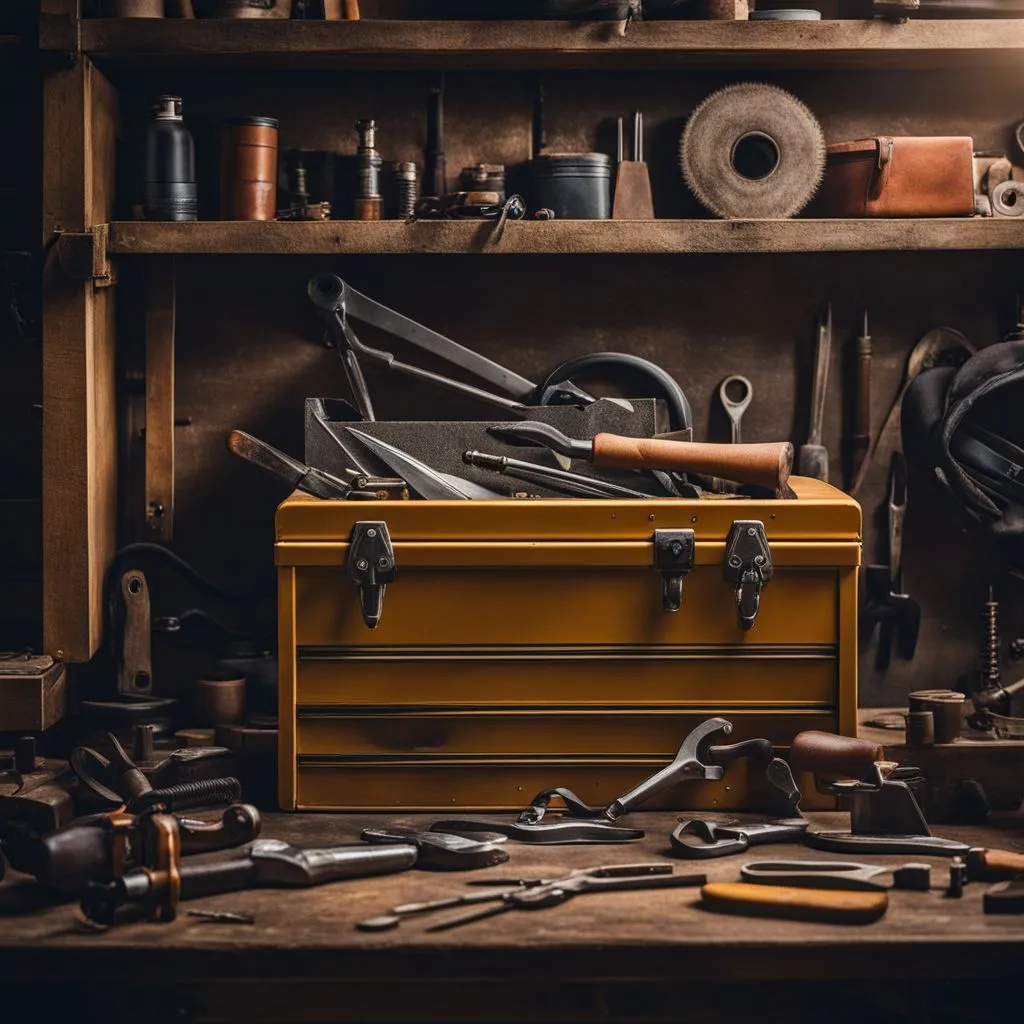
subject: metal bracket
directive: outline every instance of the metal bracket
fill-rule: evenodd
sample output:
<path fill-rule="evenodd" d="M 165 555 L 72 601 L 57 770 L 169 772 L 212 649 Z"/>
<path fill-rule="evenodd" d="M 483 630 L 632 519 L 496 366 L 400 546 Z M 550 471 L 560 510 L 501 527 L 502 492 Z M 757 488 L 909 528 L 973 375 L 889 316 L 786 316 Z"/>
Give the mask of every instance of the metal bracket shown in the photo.
<path fill-rule="evenodd" d="M 385 522 L 360 521 L 353 525 L 349 540 L 348 573 L 351 580 L 359 587 L 363 620 L 369 629 L 376 628 L 380 621 L 386 585 L 396 579 L 397 571 L 390 536 Z"/>
<path fill-rule="evenodd" d="M 152 695 L 151 643 L 151 606 L 146 576 L 138 569 L 129 569 L 122 574 L 120 581 L 121 596 L 124 603 L 124 612 L 121 654 L 118 675 L 118 694 L 131 697 Z"/>
<path fill-rule="evenodd" d="M 735 590 L 738 621 L 741 630 L 748 630 L 754 625 L 759 609 L 761 590 L 771 580 L 773 573 L 773 564 L 763 522 L 755 520 L 736 520 L 733 524 L 727 538 L 723 574 L 725 579 Z"/>
<path fill-rule="evenodd" d="M 660 529 L 654 531 L 654 567 L 662 574 L 663 584 L 663 607 L 665 612 L 670 613 L 678 612 L 681 606 L 683 582 L 683 578 L 692 568 L 694 560 L 695 534 L 692 529 Z"/>
<path fill-rule="evenodd" d="M 90 281 L 97 287 L 107 287 L 117 283 L 116 271 L 110 260 L 108 250 L 109 225 L 103 224 L 84 232 L 63 232 L 57 237 L 56 250 L 59 267 L 65 277 L 73 280 Z"/>

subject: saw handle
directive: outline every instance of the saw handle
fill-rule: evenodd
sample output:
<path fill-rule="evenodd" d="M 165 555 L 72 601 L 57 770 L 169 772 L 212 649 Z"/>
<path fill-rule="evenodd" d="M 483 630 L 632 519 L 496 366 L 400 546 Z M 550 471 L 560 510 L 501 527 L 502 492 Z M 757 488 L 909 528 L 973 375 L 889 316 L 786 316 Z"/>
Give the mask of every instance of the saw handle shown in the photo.
<path fill-rule="evenodd" d="M 751 444 L 719 444 L 627 437 L 600 432 L 593 438 L 593 464 L 613 468 L 673 471 L 728 479 L 743 484 L 757 485 L 780 492 L 786 487 L 793 466 L 794 450 L 790 442 Z"/>
<path fill-rule="evenodd" d="M 791 743 L 789 761 L 793 769 L 827 776 L 863 778 L 875 762 L 884 760 L 884 752 L 881 745 L 853 737 L 841 736 L 823 731 L 809 730 L 796 735 Z"/>

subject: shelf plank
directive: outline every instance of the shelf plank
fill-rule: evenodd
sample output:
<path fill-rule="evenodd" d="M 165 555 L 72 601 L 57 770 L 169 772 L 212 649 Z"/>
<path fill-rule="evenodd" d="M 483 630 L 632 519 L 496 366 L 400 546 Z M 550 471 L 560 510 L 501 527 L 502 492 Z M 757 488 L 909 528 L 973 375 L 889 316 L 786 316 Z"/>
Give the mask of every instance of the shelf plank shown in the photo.
<path fill-rule="evenodd" d="M 617 24 L 604 22 L 496 21 L 403 21 L 365 20 L 353 22 L 138 19 L 87 19 L 80 24 L 82 51 L 105 62 L 128 67 L 180 66 L 419 69 L 431 67 L 505 69 L 540 68 L 580 69 L 698 67 L 918 69 L 1020 64 L 1024 51 L 1024 20 L 909 21 L 902 24 L 879 21 L 763 22 L 647 22 L 634 24 L 621 36 Z M 61 49 L 57 40 L 50 41 L 45 22 L 41 32 L 41 48 Z"/>
<path fill-rule="evenodd" d="M 491 222 L 446 221 L 408 224 L 399 221 L 255 222 L 197 222 L 193 223 L 117 222 L 110 224 L 110 252 L 125 255 L 190 254 L 487 254 L 649 254 L 1011 249 L 1024 248 L 1024 219 L 939 218 L 887 220 L 835 220 L 813 219 L 750 221 L 693 220 L 508 222 L 500 241 L 493 242 Z"/>

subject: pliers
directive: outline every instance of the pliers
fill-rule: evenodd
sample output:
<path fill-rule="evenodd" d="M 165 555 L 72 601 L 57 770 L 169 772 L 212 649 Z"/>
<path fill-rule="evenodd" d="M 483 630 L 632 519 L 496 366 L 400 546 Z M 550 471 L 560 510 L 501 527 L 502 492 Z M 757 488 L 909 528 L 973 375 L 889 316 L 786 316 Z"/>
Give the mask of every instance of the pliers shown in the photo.
<path fill-rule="evenodd" d="M 387 930 L 398 926 L 402 918 L 451 908 L 481 904 L 493 904 L 471 913 L 430 926 L 426 931 L 438 931 L 452 928 L 514 909 L 538 909 L 559 904 L 580 893 L 602 891 L 614 891 L 703 885 L 706 879 L 704 875 L 675 875 L 672 865 L 660 862 L 607 865 L 575 870 L 558 879 L 521 879 L 495 878 L 468 883 L 472 885 L 512 887 L 396 906 L 389 914 L 361 921 L 357 926 L 360 930 L 369 931 Z"/>

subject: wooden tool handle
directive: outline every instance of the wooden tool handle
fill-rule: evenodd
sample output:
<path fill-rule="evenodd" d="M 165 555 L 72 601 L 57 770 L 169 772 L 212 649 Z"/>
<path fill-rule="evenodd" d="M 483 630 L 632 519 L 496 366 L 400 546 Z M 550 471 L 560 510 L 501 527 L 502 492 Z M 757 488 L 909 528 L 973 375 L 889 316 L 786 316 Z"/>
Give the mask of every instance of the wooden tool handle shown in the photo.
<path fill-rule="evenodd" d="M 778 492 L 785 487 L 792 468 L 794 453 L 792 444 L 788 442 L 753 444 L 717 444 L 628 437 L 599 432 L 593 439 L 593 464 L 600 466 L 635 469 L 651 469 L 694 473 L 727 479 L 741 483 L 758 485 Z"/>
<path fill-rule="evenodd" d="M 821 731 L 811 730 L 798 733 L 792 741 L 789 760 L 792 768 L 824 775 L 862 778 L 875 762 L 885 759 L 882 746 L 862 739 L 837 735 Z"/>
<path fill-rule="evenodd" d="M 703 904 L 710 909 L 726 913 L 847 924 L 871 923 L 884 915 L 888 906 L 887 892 L 846 891 L 759 885 L 740 883 L 710 883 L 701 888 Z"/>
<path fill-rule="evenodd" d="M 1006 850 L 974 848 L 967 853 L 968 878 L 975 880 L 994 882 L 1010 880 L 1024 873 L 1024 854 Z"/>
<path fill-rule="evenodd" d="M 345 0 L 345 16 L 347 20 L 360 20 L 361 16 L 360 11 L 359 0 Z"/>

